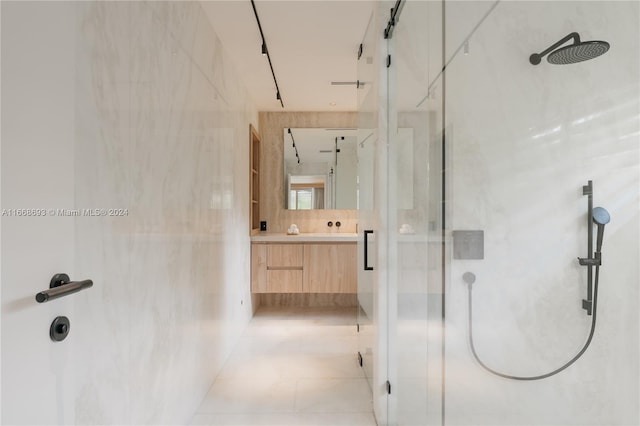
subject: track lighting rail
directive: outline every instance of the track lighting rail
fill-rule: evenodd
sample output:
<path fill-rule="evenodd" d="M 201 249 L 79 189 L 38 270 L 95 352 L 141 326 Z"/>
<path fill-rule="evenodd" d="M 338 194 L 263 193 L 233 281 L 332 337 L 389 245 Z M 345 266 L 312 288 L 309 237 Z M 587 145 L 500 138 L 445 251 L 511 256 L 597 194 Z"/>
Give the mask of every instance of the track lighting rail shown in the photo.
<path fill-rule="evenodd" d="M 284 108 L 284 105 L 275 74 L 270 56 L 269 50 L 266 42 L 261 24 L 257 11 L 254 0 L 251 0 L 251 2 L 257 23 L 260 33 L 262 41 L 262 54 L 267 56 L 270 68 L 276 89 L 276 98 L 281 104 L 282 108 Z"/>
<path fill-rule="evenodd" d="M 292 141 L 292 146 L 295 151 L 295 154 L 297 159 L 297 163 L 300 164 L 300 158 L 295 141 L 291 128 L 288 128 L 288 133 L 291 137 Z"/>

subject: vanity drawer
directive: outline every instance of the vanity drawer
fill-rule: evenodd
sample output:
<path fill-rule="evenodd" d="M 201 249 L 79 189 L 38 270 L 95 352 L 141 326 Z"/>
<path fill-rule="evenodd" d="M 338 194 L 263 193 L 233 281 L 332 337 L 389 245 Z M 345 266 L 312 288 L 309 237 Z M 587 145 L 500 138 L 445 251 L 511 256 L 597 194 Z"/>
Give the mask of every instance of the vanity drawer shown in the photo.
<path fill-rule="evenodd" d="M 301 244 L 267 244 L 267 269 L 276 269 L 297 268 L 302 269 L 303 265 L 304 251 L 304 246 Z"/>
<path fill-rule="evenodd" d="M 278 269 L 274 270 L 267 270 L 267 293 L 298 293 L 302 292 L 303 286 L 303 273 L 302 269 Z"/>

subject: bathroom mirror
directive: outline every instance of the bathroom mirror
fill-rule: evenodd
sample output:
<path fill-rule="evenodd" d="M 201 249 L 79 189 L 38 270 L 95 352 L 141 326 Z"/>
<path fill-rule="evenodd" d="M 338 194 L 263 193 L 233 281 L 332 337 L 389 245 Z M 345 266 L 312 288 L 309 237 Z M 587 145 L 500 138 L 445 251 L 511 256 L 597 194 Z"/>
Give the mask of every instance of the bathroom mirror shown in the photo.
<path fill-rule="evenodd" d="M 283 136 L 284 160 L 284 168 L 285 208 L 295 210 L 326 209 L 357 209 L 357 129 L 317 128 L 285 128 Z"/>

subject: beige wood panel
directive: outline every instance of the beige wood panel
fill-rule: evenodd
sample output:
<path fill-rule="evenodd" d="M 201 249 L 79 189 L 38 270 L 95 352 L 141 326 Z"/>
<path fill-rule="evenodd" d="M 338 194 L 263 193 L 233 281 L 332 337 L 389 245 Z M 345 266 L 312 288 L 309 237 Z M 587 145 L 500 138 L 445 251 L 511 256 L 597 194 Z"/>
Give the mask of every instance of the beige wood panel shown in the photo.
<path fill-rule="evenodd" d="M 250 124 L 250 168 L 249 172 L 250 192 L 249 202 L 250 204 L 250 231 L 251 235 L 257 234 L 260 230 L 260 177 L 261 159 L 260 138 L 254 127 Z"/>
<path fill-rule="evenodd" d="M 251 244 L 251 291 L 254 293 L 262 293 L 267 291 L 267 246 L 264 244 Z"/>
<path fill-rule="evenodd" d="M 357 245 L 353 243 L 328 243 L 324 244 L 305 244 L 304 286 L 302 290 L 306 293 L 357 293 Z"/>
<path fill-rule="evenodd" d="M 259 113 L 259 125 L 261 140 L 261 157 L 260 184 L 261 188 L 260 209 L 260 220 L 268 221 L 268 228 L 270 232 L 285 232 L 292 223 L 297 224 L 301 232 L 357 232 L 356 227 L 358 220 L 357 210 L 285 210 L 285 181 L 283 171 L 284 152 L 283 141 L 284 128 L 357 128 L 357 112 L 304 112 L 282 111 L 264 111 Z M 339 228 L 327 226 L 327 221 L 340 221 L 343 225 Z"/>
<path fill-rule="evenodd" d="M 267 269 L 278 268 L 297 268 L 302 269 L 303 265 L 303 259 L 304 253 L 303 244 L 267 244 Z"/>
<path fill-rule="evenodd" d="M 285 269 L 282 270 L 278 269 L 273 270 L 267 270 L 267 293 L 302 293 L 303 284 L 303 270 L 299 269 L 295 270 Z"/>

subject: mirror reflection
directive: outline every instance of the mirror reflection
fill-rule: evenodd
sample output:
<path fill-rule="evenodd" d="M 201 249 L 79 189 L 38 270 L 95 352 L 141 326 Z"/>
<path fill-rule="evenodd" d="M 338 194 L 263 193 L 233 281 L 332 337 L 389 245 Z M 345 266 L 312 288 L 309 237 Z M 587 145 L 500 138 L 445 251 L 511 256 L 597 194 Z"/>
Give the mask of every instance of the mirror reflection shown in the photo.
<path fill-rule="evenodd" d="M 298 210 L 321 209 L 357 209 L 357 129 L 316 128 L 285 128 L 283 138 L 285 191 L 285 208 Z"/>

